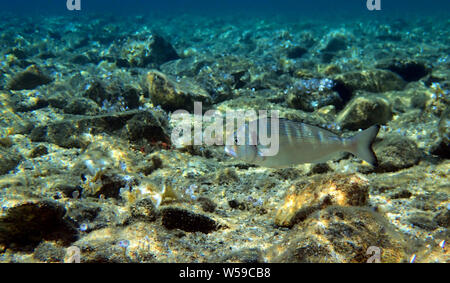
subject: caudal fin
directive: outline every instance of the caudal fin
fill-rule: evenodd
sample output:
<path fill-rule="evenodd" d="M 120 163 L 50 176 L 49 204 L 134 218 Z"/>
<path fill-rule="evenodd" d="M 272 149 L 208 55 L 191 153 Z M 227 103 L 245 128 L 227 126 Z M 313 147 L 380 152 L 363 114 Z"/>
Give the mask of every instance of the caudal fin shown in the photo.
<path fill-rule="evenodd" d="M 364 160 L 374 166 L 378 165 L 377 157 L 373 151 L 372 146 L 374 140 L 378 133 L 380 126 L 378 125 L 374 125 L 358 133 L 354 136 L 350 138 L 349 151 L 360 159 Z"/>

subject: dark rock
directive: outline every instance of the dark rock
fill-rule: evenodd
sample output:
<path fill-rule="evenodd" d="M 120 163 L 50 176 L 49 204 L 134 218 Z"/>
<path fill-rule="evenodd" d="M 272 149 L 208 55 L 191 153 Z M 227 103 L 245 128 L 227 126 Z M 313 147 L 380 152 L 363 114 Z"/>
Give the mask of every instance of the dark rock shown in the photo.
<path fill-rule="evenodd" d="M 347 42 L 347 38 L 345 36 L 341 35 L 338 35 L 331 37 L 328 41 L 324 49 L 320 50 L 323 52 L 327 52 L 334 53 L 346 49 L 348 44 Z"/>
<path fill-rule="evenodd" d="M 33 89 L 40 85 L 44 85 L 49 83 L 53 80 L 41 71 L 36 65 L 32 65 L 23 71 L 17 74 L 8 82 L 7 87 L 8 89 L 15 90 Z"/>
<path fill-rule="evenodd" d="M 410 60 L 391 60 L 393 61 L 379 63 L 376 67 L 378 68 L 385 69 L 389 70 L 401 76 L 404 80 L 408 82 L 417 81 L 422 78 L 426 76 L 430 73 L 431 69 L 422 62 L 418 62 Z"/>
<path fill-rule="evenodd" d="M 392 172 L 397 171 L 401 169 L 408 168 L 417 164 L 420 160 L 422 156 L 421 150 L 419 149 L 414 141 L 406 137 L 399 135 L 389 135 L 384 139 L 380 142 L 376 143 L 373 147 L 379 163 L 377 168 L 375 168 L 376 172 Z"/>
<path fill-rule="evenodd" d="M 365 263 L 373 254 L 367 253 L 370 246 L 380 247 L 380 262 L 401 262 L 409 256 L 408 249 L 403 237 L 380 215 L 366 208 L 330 206 L 316 212 L 294 228 L 284 237 L 282 242 L 276 244 L 268 250 L 266 257 L 271 262 L 306 262 L 310 263 L 317 262 L 356 262 Z"/>
<path fill-rule="evenodd" d="M 446 228 L 450 228 L 450 210 L 446 209 L 444 209 L 433 218 L 433 221 L 437 223 L 440 226 Z"/>
<path fill-rule="evenodd" d="M 48 150 L 46 146 L 44 145 L 38 145 L 30 152 L 29 157 L 31 158 L 35 158 L 44 155 L 48 154 Z"/>
<path fill-rule="evenodd" d="M 314 164 L 310 171 L 307 173 L 311 175 L 316 174 L 323 174 L 332 171 L 332 168 L 326 163 L 317 163 L 319 164 Z"/>
<path fill-rule="evenodd" d="M 167 120 L 161 111 L 142 111 L 134 110 L 115 113 L 92 116 L 86 116 L 69 119 L 59 122 L 49 123 L 45 126 L 39 126 L 33 129 L 30 134 L 31 140 L 35 142 L 50 142 L 66 148 L 78 147 L 78 148 L 86 146 L 89 142 L 82 137 L 88 128 L 93 133 L 105 132 L 109 134 L 116 134 L 125 136 L 132 140 L 146 139 L 151 142 L 166 142 L 170 143 L 167 127 Z M 132 122 L 128 123 L 129 120 L 136 116 Z"/>
<path fill-rule="evenodd" d="M 193 77 L 197 75 L 202 68 L 211 64 L 215 61 L 211 57 L 211 59 L 200 58 L 194 57 L 190 57 L 186 58 L 180 59 L 170 61 L 165 63 L 160 66 L 161 71 L 166 74 L 183 77 L 181 76 Z"/>
<path fill-rule="evenodd" d="M 105 222 L 100 225 L 96 224 L 91 222 L 95 222 L 97 217 L 98 217 L 102 210 L 102 205 L 101 203 L 86 201 L 74 201 L 72 205 L 71 204 L 71 209 L 67 213 L 67 218 L 71 220 L 72 222 L 76 223 L 78 227 L 82 224 L 90 224 L 85 232 L 88 232 L 92 230 L 96 227 L 101 227 L 101 225 L 105 225 Z"/>
<path fill-rule="evenodd" d="M 85 190 L 83 195 L 98 198 L 102 195 L 106 198 L 111 198 L 120 199 L 120 189 L 133 184 L 125 180 L 121 175 L 117 174 L 112 170 L 106 170 L 102 171 L 99 171 L 94 178 L 94 182 L 98 182 L 101 184 L 93 190 Z"/>
<path fill-rule="evenodd" d="M 137 172 L 144 174 L 146 176 L 150 175 L 151 174 L 156 170 L 163 167 L 163 163 L 162 159 L 157 156 L 151 156 L 145 163 L 145 164 L 137 168 Z"/>
<path fill-rule="evenodd" d="M 75 98 L 62 107 L 64 113 L 78 115 L 90 115 L 97 114 L 98 112 L 98 105 L 91 100 L 86 98 Z"/>
<path fill-rule="evenodd" d="M 64 248 L 60 247 L 51 242 L 41 242 L 35 249 L 33 255 L 34 258 L 42 262 L 51 263 L 61 263 L 64 261 L 64 257 L 66 253 Z"/>
<path fill-rule="evenodd" d="M 338 81 L 344 85 L 347 89 L 351 91 L 360 90 L 364 90 L 370 92 L 384 92 L 394 90 L 402 90 L 406 84 L 404 80 L 399 76 L 391 71 L 375 69 L 367 70 L 349 72 L 342 74 L 336 75 L 334 78 L 335 81 Z"/>
<path fill-rule="evenodd" d="M 139 107 L 139 91 L 129 86 L 121 86 L 118 82 L 114 82 L 107 84 L 98 81 L 94 81 L 90 86 L 84 94 L 84 96 L 91 99 L 96 102 L 100 106 L 105 106 L 105 103 L 113 106 L 115 111 L 122 111 Z"/>
<path fill-rule="evenodd" d="M 212 219 L 207 216 L 199 214 L 194 213 L 184 209 L 172 207 L 162 209 L 162 225 L 168 229 L 180 229 L 187 232 L 196 232 L 209 233 L 218 229 L 219 225 Z"/>
<path fill-rule="evenodd" d="M 42 53 L 37 56 L 41 59 L 45 60 L 49 59 L 54 58 L 57 56 L 51 52 L 44 52 Z"/>
<path fill-rule="evenodd" d="M 106 91 L 105 87 L 104 86 L 101 82 L 97 81 L 96 81 L 92 83 L 84 94 L 84 96 L 85 96 L 91 99 L 101 106 L 104 100 L 111 100 L 112 97 L 110 93 Z"/>
<path fill-rule="evenodd" d="M 155 33 L 151 33 L 144 41 L 136 40 L 130 40 L 118 47 L 120 50 L 118 56 L 122 61 L 121 65 L 124 66 L 123 60 L 129 63 L 125 65 L 133 67 L 157 67 L 163 63 L 171 60 L 175 60 L 180 58 L 172 45 L 161 36 Z"/>
<path fill-rule="evenodd" d="M 53 123 L 48 125 L 47 130 L 47 141 L 53 143 L 65 148 L 72 148 L 74 147 L 79 148 L 83 147 L 87 144 L 78 136 L 82 134 L 83 129 L 78 128 L 70 121 L 64 121 L 60 122 Z"/>
<path fill-rule="evenodd" d="M 57 241 L 66 246 L 77 239 L 77 232 L 73 225 L 64 218 L 66 211 L 64 207 L 57 203 L 52 201 L 28 201 L 7 209 L 6 213 L 0 218 L 0 242 L 14 250 L 26 250 L 36 247 L 42 240 Z"/>
<path fill-rule="evenodd" d="M 225 263 L 260 263 L 264 262 L 263 255 L 263 254 L 260 249 L 256 248 L 250 248 L 248 249 L 244 249 L 232 252 L 223 256 L 217 258 L 215 257 L 211 259 L 212 262 Z"/>
<path fill-rule="evenodd" d="M 411 98 L 411 105 L 412 107 L 422 109 L 422 110 L 425 109 L 427 103 L 429 99 L 429 98 L 425 93 L 421 92 L 417 93 Z"/>
<path fill-rule="evenodd" d="M 304 48 L 299 46 L 289 48 L 286 52 L 286 56 L 291 59 L 294 59 L 302 57 L 302 56 L 308 52 L 308 50 Z"/>
<path fill-rule="evenodd" d="M 386 124 L 392 117 L 392 112 L 391 107 L 387 100 L 379 97 L 375 97 L 358 97 L 349 102 L 345 108 L 338 114 L 336 121 L 342 128 L 352 130 L 365 129 L 376 124 Z"/>
<path fill-rule="evenodd" d="M 214 212 L 217 206 L 211 199 L 204 197 L 199 197 L 198 200 L 203 211 L 212 213 L 213 212 Z"/>
<path fill-rule="evenodd" d="M 142 199 L 133 204 L 130 209 L 132 219 L 135 220 L 142 221 L 146 221 L 150 222 L 156 220 L 158 213 L 158 212 L 151 199 Z"/>
<path fill-rule="evenodd" d="M 147 84 L 150 96 L 154 104 L 161 105 L 161 107 L 167 110 L 174 111 L 179 109 L 192 110 L 196 101 L 204 103 L 202 106 L 208 106 L 211 102 L 210 95 L 202 88 L 194 83 L 190 80 L 184 78 L 177 81 L 156 70 L 152 70 L 147 75 Z"/>
<path fill-rule="evenodd" d="M 439 136 L 439 140 L 435 146 L 434 145 L 431 151 L 432 153 L 441 157 L 449 159 L 450 157 L 450 108 L 447 108 L 441 115 L 441 116 L 438 127 Z"/>
<path fill-rule="evenodd" d="M 9 137 L 3 137 L 5 138 L 0 138 L 0 147 L 9 148 L 13 145 L 13 142 L 11 138 Z"/>
<path fill-rule="evenodd" d="M 404 189 L 399 192 L 397 192 L 391 195 L 391 199 L 397 199 L 406 198 L 410 198 L 412 195 L 412 193 L 405 189 Z"/>
<path fill-rule="evenodd" d="M 283 227 L 291 227 L 306 220 L 310 215 L 319 210 L 331 205 L 350 206 L 364 206 L 368 198 L 368 183 L 364 180 L 355 174 L 353 175 L 314 175 L 306 181 L 301 181 L 294 184 L 285 194 L 284 201 L 279 207 L 275 217 L 275 225 Z"/>
<path fill-rule="evenodd" d="M 85 55 L 81 54 L 79 54 L 70 59 L 70 62 L 81 65 L 85 65 L 91 62 L 90 58 Z"/>

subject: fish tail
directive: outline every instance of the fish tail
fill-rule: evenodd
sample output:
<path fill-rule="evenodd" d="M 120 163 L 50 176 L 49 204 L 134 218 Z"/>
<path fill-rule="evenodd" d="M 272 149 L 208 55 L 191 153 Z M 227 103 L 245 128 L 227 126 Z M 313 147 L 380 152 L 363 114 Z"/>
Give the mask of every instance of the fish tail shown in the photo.
<path fill-rule="evenodd" d="M 380 126 L 378 125 L 374 125 L 358 133 L 354 136 L 350 138 L 349 151 L 350 152 L 360 159 L 364 160 L 374 166 L 377 166 L 378 164 L 377 158 L 372 148 L 373 142 L 378 133 Z"/>

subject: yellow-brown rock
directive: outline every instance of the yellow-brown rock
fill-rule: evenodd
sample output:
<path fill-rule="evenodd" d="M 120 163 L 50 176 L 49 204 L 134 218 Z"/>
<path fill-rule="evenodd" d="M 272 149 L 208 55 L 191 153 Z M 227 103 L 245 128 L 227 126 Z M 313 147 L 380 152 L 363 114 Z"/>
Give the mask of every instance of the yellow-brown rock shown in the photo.
<path fill-rule="evenodd" d="M 365 178 L 358 174 L 350 175 L 328 175 L 324 177 L 321 175 L 313 177 L 306 181 L 301 181 L 292 185 L 286 194 L 284 202 L 278 210 L 275 219 L 275 224 L 279 226 L 291 227 L 295 224 L 304 220 L 312 213 L 316 211 L 324 208 L 330 205 L 347 206 L 365 206 L 368 195 L 368 184 Z"/>

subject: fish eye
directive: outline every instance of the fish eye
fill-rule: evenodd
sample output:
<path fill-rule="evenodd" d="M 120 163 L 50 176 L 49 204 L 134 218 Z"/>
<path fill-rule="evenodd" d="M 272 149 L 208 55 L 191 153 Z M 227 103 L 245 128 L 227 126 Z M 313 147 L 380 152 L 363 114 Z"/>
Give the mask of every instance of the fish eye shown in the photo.
<path fill-rule="evenodd" d="M 237 146 L 238 143 L 238 139 L 239 138 L 235 137 L 234 141 Z"/>

